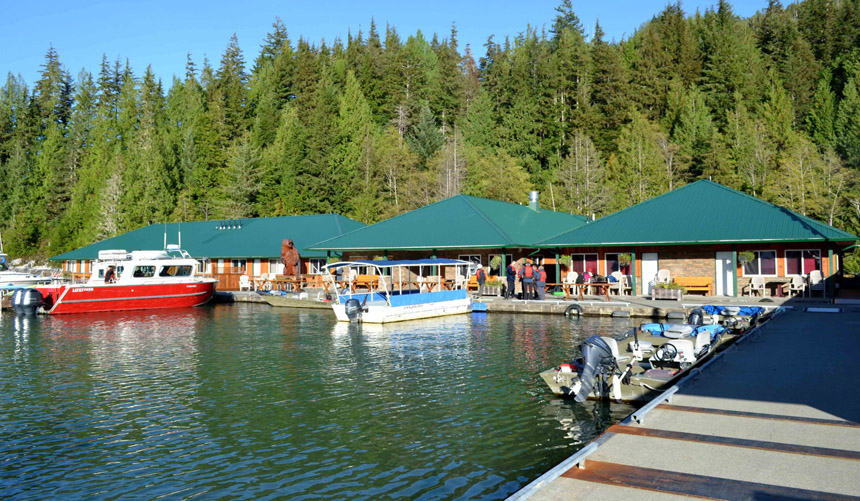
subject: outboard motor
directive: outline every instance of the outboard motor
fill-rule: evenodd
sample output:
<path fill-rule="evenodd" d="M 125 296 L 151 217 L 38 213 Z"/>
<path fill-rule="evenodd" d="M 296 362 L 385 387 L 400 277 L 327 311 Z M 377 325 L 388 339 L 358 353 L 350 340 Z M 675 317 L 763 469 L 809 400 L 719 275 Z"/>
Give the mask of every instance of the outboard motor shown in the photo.
<path fill-rule="evenodd" d="M 581 348 L 583 363 L 583 368 L 580 377 L 580 387 L 575 397 L 575 401 L 580 402 L 584 402 L 594 387 L 596 379 L 599 374 L 611 371 L 616 365 L 611 349 L 600 336 L 594 335 L 588 338 L 582 343 Z"/>
<path fill-rule="evenodd" d="M 358 299 L 352 298 L 345 303 L 345 313 L 351 322 L 355 322 L 361 319 L 362 307 L 361 303 Z"/>
<path fill-rule="evenodd" d="M 17 315 L 35 315 L 37 308 L 43 304 L 43 295 L 38 289 L 16 289 L 13 294 L 12 299 L 12 305 Z"/>
<path fill-rule="evenodd" d="M 701 308 L 697 308 L 692 310 L 689 316 L 688 320 L 688 324 L 696 326 L 703 325 L 704 321 L 704 313 Z"/>

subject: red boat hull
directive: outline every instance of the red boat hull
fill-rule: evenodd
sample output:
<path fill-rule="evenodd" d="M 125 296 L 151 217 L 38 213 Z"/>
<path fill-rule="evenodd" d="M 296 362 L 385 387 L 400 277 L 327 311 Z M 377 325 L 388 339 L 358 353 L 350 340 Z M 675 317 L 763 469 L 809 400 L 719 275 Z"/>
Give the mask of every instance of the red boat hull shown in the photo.
<path fill-rule="evenodd" d="M 206 282 L 134 285 L 100 284 L 68 285 L 58 286 L 38 287 L 45 299 L 45 306 L 49 314 L 58 314 L 174 308 L 192 307 L 204 304 L 212 298 L 215 292 L 216 281 Z"/>

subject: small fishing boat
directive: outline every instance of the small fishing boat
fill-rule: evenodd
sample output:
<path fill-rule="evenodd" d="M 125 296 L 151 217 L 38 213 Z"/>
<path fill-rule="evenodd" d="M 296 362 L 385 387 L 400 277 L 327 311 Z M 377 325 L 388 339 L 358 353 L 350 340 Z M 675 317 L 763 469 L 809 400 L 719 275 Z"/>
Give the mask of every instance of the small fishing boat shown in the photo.
<path fill-rule="evenodd" d="M 41 293 L 44 309 L 50 314 L 58 314 L 189 307 L 203 305 L 212 298 L 215 292 L 217 279 L 196 276 L 197 261 L 176 245 L 168 245 L 165 250 L 147 251 L 99 250 L 98 260 L 94 261 L 91 275 L 86 283 L 39 286 L 34 289 Z"/>
<path fill-rule="evenodd" d="M 695 309 L 691 313 L 687 324 L 643 324 L 627 333 L 620 339 L 609 337 L 591 336 L 580 345 L 581 358 L 544 371 L 540 375 L 556 396 L 572 397 L 577 401 L 607 399 L 627 403 L 644 403 L 651 399 L 654 395 L 667 388 L 742 334 L 743 330 L 731 330 L 718 323 L 704 324 L 705 319 L 715 320 L 720 313 L 713 313 L 709 318 L 703 309 Z M 740 311 L 726 311 L 725 320 L 730 318 L 733 328 L 744 322 L 747 327 L 756 325 L 761 312 L 753 312 L 751 317 L 742 321 Z"/>
<path fill-rule="evenodd" d="M 453 267 L 455 271 L 449 275 L 456 277 L 468 277 L 469 261 L 435 258 L 433 259 L 348 261 L 329 264 L 324 267 L 324 275 L 331 289 L 337 291 L 331 306 L 339 321 L 359 321 L 367 323 L 385 323 L 466 313 L 471 310 L 471 301 L 465 287 L 465 281 L 444 280 L 445 271 Z"/>
<path fill-rule="evenodd" d="M 8 255 L 0 251 L 0 289 L 11 289 L 23 287 L 31 287 L 40 284 L 50 283 L 54 279 L 50 276 L 44 276 L 39 274 L 17 271 L 12 269 L 7 259 Z"/>
<path fill-rule="evenodd" d="M 327 299 L 324 295 L 314 295 L 307 292 L 291 293 L 280 291 L 257 291 L 258 295 L 269 304 L 276 307 L 304 308 L 321 309 L 331 309 L 331 301 Z"/>

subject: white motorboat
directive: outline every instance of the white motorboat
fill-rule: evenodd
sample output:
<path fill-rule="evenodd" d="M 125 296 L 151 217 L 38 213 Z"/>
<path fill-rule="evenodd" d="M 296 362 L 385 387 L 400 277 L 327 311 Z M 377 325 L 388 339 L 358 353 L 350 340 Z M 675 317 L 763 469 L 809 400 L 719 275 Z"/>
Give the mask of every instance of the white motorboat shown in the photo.
<path fill-rule="evenodd" d="M 325 279 L 336 292 L 332 307 L 338 321 L 359 321 L 367 323 L 385 323 L 466 313 L 471 311 L 471 302 L 464 281 L 445 280 L 445 270 L 454 267 L 456 271 L 448 274 L 455 277 L 468 277 L 469 261 L 436 258 L 438 259 L 347 261 L 325 265 Z"/>

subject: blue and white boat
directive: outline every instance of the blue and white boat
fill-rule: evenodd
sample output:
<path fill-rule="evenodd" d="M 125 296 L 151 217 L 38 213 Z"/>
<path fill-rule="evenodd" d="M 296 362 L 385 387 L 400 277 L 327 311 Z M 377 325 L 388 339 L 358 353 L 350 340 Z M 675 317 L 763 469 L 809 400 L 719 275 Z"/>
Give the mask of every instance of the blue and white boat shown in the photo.
<path fill-rule="evenodd" d="M 359 321 L 367 323 L 385 323 L 467 313 L 471 310 L 471 303 L 466 286 L 471 262 L 459 260 L 438 258 L 411 260 L 372 260 L 346 261 L 329 264 L 324 267 L 324 278 L 336 292 L 332 307 L 338 321 Z"/>

